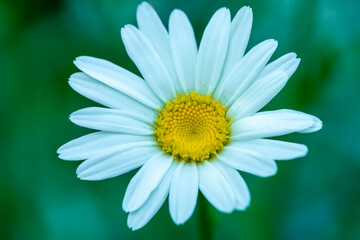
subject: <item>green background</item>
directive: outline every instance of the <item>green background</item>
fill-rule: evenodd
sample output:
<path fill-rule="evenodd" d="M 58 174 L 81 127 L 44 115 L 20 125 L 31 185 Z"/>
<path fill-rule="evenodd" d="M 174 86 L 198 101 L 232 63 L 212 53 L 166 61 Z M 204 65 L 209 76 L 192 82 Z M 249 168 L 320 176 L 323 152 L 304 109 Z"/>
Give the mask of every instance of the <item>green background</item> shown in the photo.
<path fill-rule="evenodd" d="M 105 181 L 80 181 L 74 173 L 79 162 L 66 162 L 57 158 L 56 150 L 61 144 L 91 131 L 72 124 L 68 119 L 69 114 L 75 110 L 96 104 L 76 93 L 67 85 L 67 78 L 78 69 L 71 63 L 77 56 L 86 55 L 104 58 L 137 73 L 135 65 L 129 60 L 120 37 L 120 28 L 126 24 L 135 24 L 137 6 L 141 1 L 108 0 L 104 1 L 66 0 L 0 0 L 0 137 L 0 239 L 60 239 L 199 239 L 198 224 L 198 205 L 192 218 L 182 226 L 177 226 L 170 220 L 167 202 L 152 220 L 141 230 L 133 232 L 126 227 L 126 215 L 120 207 L 127 184 L 136 171 Z M 270 109 L 287 108 L 295 109 L 316 115 L 324 122 L 323 130 L 312 134 L 291 134 L 280 139 L 303 143 L 309 147 L 309 154 L 301 159 L 279 163 L 278 175 L 266 179 L 246 174 L 242 174 L 248 183 L 252 198 L 250 206 L 246 211 L 223 214 L 211 208 L 210 213 L 214 220 L 213 230 L 216 239 L 360 239 L 360 113 L 359 109 L 360 101 L 360 1 L 354 0 L 291 0 L 257 1 L 154 0 L 150 1 L 166 25 L 171 11 L 175 8 L 184 10 L 193 24 L 198 41 L 212 14 L 219 8 L 225 6 L 230 8 L 233 17 L 237 10 L 245 5 L 251 6 L 254 14 L 254 23 L 248 49 L 263 40 L 270 38 L 278 39 L 279 45 L 273 59 L 291 51 L 296 52 L 302 60 L 299 68 L 283 90 L 266 108 Z"/>

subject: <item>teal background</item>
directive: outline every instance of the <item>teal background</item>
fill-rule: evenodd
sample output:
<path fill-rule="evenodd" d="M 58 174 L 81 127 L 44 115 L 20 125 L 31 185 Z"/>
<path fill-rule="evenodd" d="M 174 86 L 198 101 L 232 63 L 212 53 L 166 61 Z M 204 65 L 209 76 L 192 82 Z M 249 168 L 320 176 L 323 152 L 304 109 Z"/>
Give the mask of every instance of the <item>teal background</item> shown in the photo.
<path fill-rule="evenodd" d="M 136 171 L 105 181 L 80 181 L 74 173 L 79 162 L 66 162 L 57 158 L 56 149 L 66 142 L 91 131 L 72 124 L 68 119 L 69 114 L 75 110 L 96 104 L 76 93 L 67 85 L 67 78 L 78 69 L 71 63 L 77 56 L 86 55 L 107 59 L 137 73 L 135 66 L 128 58 L 120 37 L 120 28 L 126 24 L 135 24 L 137 5 L 142 1 L 118 0 L 91 1 L 79 0 L 0 0 L 0 124 L 1 128 L 0 149 L 0 239 L 48 239 L 52 240 L 75 239 L 198 239 L 199 205 L 190 220 L 184 226 L 177 226 L 170 220 L 167 202 L 149 224 L 139 231 L 133 232 L 126 227 L 126 215 L 120 207 L 127 184 Z M 280 139 L 303 143 L 309 147 L 309 155 L 299 160 L 278 162 L 278 175 L 266 179 L 243 173 L 252 196 L 250 207 L 245 211 L 227 215 L 210 208 L 210 214 L 214 219 L 214 239 L 331 239 L 360 239 L 360 113 L 359 109 L 360 101 L 360 2 L 356 0 L 295 0 L 254 1 L 156 0 L 150 1 L 166 25 L 171 11 L 175 8 L 184 10 L 193 24 L 198 40 L 211 16 L 219 7 L 227 6 L 234 16 L 237 10 L 245 5 L 250 5 L 254 13 L 254 23 L 248 49 L 263 40 L 270 38 L 278 39 L 279 45 L 273 59 L 291 51 L 296 52 L 302 60 L 300 66 L 281 93 L 268 105 L 265 109 L 292 108 L 316 115 L 324 122 L 323 130 L 312 134 L 291 134 Z"/>

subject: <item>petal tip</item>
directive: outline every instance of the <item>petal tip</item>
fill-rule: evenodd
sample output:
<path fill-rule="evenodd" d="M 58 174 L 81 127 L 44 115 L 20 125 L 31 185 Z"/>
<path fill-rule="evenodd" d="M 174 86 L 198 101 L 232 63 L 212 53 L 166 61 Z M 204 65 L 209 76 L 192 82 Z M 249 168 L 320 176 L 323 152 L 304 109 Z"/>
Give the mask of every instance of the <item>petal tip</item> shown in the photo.
<path fill-rule="evenodd" d="M 152 7 L 148 2 L 144 1 L 140 4 L 139 3 L 138 10 L 140 8 L 147 7 L 151 7 L 152 9 Z"/>

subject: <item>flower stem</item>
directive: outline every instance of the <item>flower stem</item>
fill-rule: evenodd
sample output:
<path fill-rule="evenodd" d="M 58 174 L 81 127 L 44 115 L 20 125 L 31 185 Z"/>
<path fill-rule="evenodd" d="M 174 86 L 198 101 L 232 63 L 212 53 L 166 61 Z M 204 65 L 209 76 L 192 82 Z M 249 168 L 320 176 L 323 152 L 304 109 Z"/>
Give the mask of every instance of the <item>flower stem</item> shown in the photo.
<path fill-rule="evenodd" d="M 201 240 L 213 240 L 214 238 L 214 221 L 209 210 L 209 204 L 204 196 L 200 193 L 199 196 L 199 212 L 198 225 L 199 229 L 200 237 Z"/>

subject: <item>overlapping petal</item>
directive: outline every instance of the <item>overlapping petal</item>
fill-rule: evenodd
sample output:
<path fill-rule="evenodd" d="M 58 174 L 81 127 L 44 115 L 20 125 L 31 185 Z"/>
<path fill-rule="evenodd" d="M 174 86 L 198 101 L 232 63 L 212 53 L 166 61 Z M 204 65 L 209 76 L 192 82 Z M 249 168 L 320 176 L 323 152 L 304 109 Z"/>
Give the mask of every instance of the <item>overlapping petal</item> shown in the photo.
<path fill-rule="evenodd" d="M 192 92 L 195 88 L 195 70 L 197 54 L 197 45 L 193 29 L 186 15 L 180 10 L 175 10 L 170 14 L 169 24 L 169 28 L 170 44 L 175 67 L 180 84 L 183 92 Z"/>
<path fill-rule="evenodd" d="M 235 207 L 235 198 L 234 193 L 231 187 L 224 176 L 221 173 L 212 163 L 208 161 L 204 161 L 202 164 L 198 165 L 199 177 L 199 188 L 202 193 L 212 205 L 220 211 L 227 213 L 229 213 L 233 211 Z"/>
<path fill-rule="evenodd" d="M 254 139 L 256 140 L 242 141 L 235 141 L 231 143 L 231 146 L 236 146 L 237 148 L 241 148 L 245 150 L 249 150 L 254 151 L 273 159 L 278 160 L 289 160 L 302 157 L 306 155 L 308 150 L 306 146 L 302 144 L 287 142 L 277 140 L 267 139 Z"/>
<path fill-rule="evenodd" d="M 91 157 L 80 164 L 76 172 L 79 178 L 85 180 L 100 180 L 109 178 L 121 175 L 139 167 L 143 165 L 146 161 L 159 152 L 159 150 L 154 142 L 132 142 L 134 143 L 123 144 L 116 149 L 98 154 Z"/>
<path fill-rule="evenodd" d="M 172 163 L 172 156 L 167 156 L 164 152 L 160 152 L 148 160 L 141 168 L 131 180 L 127 188 L 123 201 L 123 207 L 124 211 L 128 212 L 132 212 L 138 209 L 144 203 L 151 193 L 158 185 L 170 167 Z"/>
<path fill-rule="evenodd" d="M 229 167 L 218 160 L 213 160 L 212 163 L 223 175 L 224 176 L 231 187 L 233 191 L 235 198 L 235 209 L 238 210 L 243 210 L 245 209 L 249 206 L 250 202 L 250 194 L 247 186 L 244 180 L 239 173 L 239 172 L 234 169 L 230 167 Z"/>
<path fill-rule="evenodd" d="M 176 91 L 177 91 L 175 82 L 171 76 L 165 64 L 154 47 L 144 34 L 132 25 L 127 25 L 121 29 L 121 35 L 127 52 L 129 56 L 135 64 L 141 73 L 145 80 L 153 91 L 164 103 L 176 96 Z"/>
<path fill-rule="evenodd" d="M 144 135 L 152 135 L 154 131 L 153 126 L 151 126 L 155 119 L 152 119 L 145 115 L 141 115 L 135 112 L 130 112 L 114 109 L 110 109 L 95 107 L 90 107 L 83 109 L 79 110 L 71 114 L 70 119 L 72 122 L 80 126 L 97 130 L 114 132 L 127 134 Z"/>
<path fill-rule="evenodd" d="M 305 131 L 313 126 L 314 120 L 308 114 L 304 114 L 300 112 L 286 109 L 279 110 L 260 112 L 252 116 L 235 121 L 231 126 L 232 132 L 231 140 L 241 140 L 261 138 L 280 136 L 294 132 Z"/>
<path fill-rule="evenodd" d="M 169 35 L 161 20 L 151 5 L 143 1 L 138 7 L 137 12 L 137 21 L 139 29 L 146 37 L 154 48 L 167 69 L 176 88 L 176 92 L 180 91 L 180 88 L 176 73 L 172 56 L 172 52 L 170 46 Z"/>
<path fill-rule="evenodd" d="M 132 73 L 110 62 L 105 60 L 86 56 L 82 56 L 75 59 L 74 63 L 79 69 L 88 75 L 121 92 L 131 97 L 149 107 L 156 109 L 160 108 L 162 104 L 160 100 L 151 90 L 144 80 Z"/>
<path fill-rule="evenodd" d="M 182 224 L 193 214 L 196 204 L 198 193 L 198 172 L 196 164 L 194 162 L 190 163 L 186 163 L 182 161 L 176 169 L 174 175 L 171 185 L 169 197 L 169 206 L 170 214 L 173 220 L 177 224 Z"/>
<path fill-rule="evenodd" d="M 217 158 L 223 163 L 233 168 L 256 175 L 262 177 L 267 177 L 275 175 L 277 171 L 277 166 L 273 159 L 267 156 L 257 152 L 242 148 L 238 147 L 235 145 L 230 145 L 223 148 L 222 153 L 217 155 Z"/>
<path fill-rule="evenodd" d="M 88 98 L 107 107 L 111 108 L 124 110 L 129 111 L 135 111 L 144 114 L 148 115 L 153 118 L 154 118 L 156 114 L 153 109 L 146 106 L 125 94 L 89 76 L 84 73 L 73 73 L 69 79 L 69 83 L 72 88 L 79 93 Z"/>
<path fill-rule="evenodd" d="M 135 142 L 146 142 L 153 143 L 154 141 L 152 136 L 121 134 L 116 133 L 99 131 L 100 132 L 96 132 L 88 134 L 73 140 L 65 144 L 58 149 L 59 158 L 66 160 L 83 160 L 91 157 L 117 148 L 123 144 Z"/>
<path fill-rule="evenodd" d="M 140 208 L 135 211 L 129 213 L 128 218 L 127 224 L 132 230 L 136 230 L 141 228 L 148 223 L 160 208 L 165 201 L 169 193 L 169 191 L 174 172 L 177 166 L 177 162 L 173 162 L 172 166 L 169 169 L 159 184 L 157 188 L 153 190 L 148 198 L 144 204 Z"/>
<path fill-rule="evenodd" d="M 228 48 L 225 61 L 222 72 L 220 81 L 225 78 L 231 71 L 236 64 L 240 61 L 243 56 L 247 46 L 249 40 L 252 24 L 253 18 L 252 11 L 250 7 L 242 7 L 237 13 L 231 23 L 229 42 Z"/>
<path fill-rule="evenodd" d="M 300 62 L 300 58 L 296 58 L 296 54 L 294 53 L 288 53 L 279 58 L 265 66 L 265 67 L 261 72 L 258 77 L 258 79 L 260 79 L 265 76 L 272 73 L 280 71 L 284 72 L 288 77 L 289 78 L 291 77 L 296 70 Z"/>
<path fill-rule="evenodd" d="M 199 48 L 196 65 L 195 76 L 195 89 L 198 93 L 203 95 L 211 93 L 215 88 L 217 84 L 222 70 L 226 55 L 229 41 L 230 29 L 231 22 L 230 21 L 230 14 L 229 10 L 225 8 L 221 8 L 214 14 L 206 28 L 203 35 Z"/>
<path fill-rule="evenodd" d="M 260 72 L 264 67 L 274 52 L 277 46 L 277 42 L 271 39 L 263 42 L 254 47 L 234 66 L 229 74 L 220 81 L 214 93 L 214 97 L 221 100 L 225 106 L 229 106 L 239 98 L 245 91 L 254 81 Z"/>
<path fill-rule="evenodd" d="M 275 97 L 280 90 L 284 87 L 289 77 L 283 72 L 276 72 L 268 75 L 254 82 L 230 107 L 227 112 L 227 118 L 234 118 L 238 120 L 248 116 L 251 116 L 265 106 L 271 99 Z"/>

